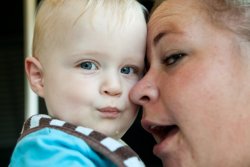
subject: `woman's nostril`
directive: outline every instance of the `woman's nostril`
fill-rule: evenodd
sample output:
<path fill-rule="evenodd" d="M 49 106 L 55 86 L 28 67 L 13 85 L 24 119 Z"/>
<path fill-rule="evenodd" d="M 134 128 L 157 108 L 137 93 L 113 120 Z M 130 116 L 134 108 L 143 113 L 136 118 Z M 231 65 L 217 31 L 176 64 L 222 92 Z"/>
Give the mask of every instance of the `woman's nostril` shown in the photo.
<path fill-rule="evenodd" d="M 145 102 L 147 102 L 151 99 L 147 96 L 143 96 L 142 98 L 141 96 L 141 100 Z"/>

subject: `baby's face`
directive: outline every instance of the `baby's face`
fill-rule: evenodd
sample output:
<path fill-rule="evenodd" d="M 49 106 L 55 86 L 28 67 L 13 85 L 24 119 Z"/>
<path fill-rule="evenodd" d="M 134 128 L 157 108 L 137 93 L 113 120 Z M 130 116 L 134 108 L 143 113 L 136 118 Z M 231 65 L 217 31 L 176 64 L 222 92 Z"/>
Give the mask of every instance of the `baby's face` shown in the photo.
<path fill-rule="evenodd" d="M 130 101 L 129 96 L 129 91 L 140 78 L 144 67 L 145 44 L 146 36 L 146 24 L 142 16 L 137 16 L 137 19 L 130 24 L 130 26 L 113 28 L 106 24 L 111 20 L 105 20 L 101 10 L 93 19 L 92 25 L 88 24 L 86 17 L 81 17 L 74 26 L 68 26 L 66 20 L 60 27 L 71 27 L 63 35 L 63 40 L 59 42 L 61 46 L 50 46 L 52 51 L 46 59 L 42 58 L 41 63 L 43 67 L 44 96 L 49 114 L 59 119 L 78 125 L 89 127 L 108 135 L 116 138 L 120 138 L 132 124 L 137 114 L 137 106 Z"/>

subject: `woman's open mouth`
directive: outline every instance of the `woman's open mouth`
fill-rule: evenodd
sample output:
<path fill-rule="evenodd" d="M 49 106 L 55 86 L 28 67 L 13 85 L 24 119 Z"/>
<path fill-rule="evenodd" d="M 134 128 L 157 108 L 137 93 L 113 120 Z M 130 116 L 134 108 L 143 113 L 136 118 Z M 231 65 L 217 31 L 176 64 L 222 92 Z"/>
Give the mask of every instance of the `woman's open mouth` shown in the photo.
<path fill-rule="evenodd" d="M 154 125 L 150 127 L 149 126 L 149 131 L 154 137 L 157 143 L 161 143 L 162 141 L 167 139 L 168 138 L 169 138 L 177 133 L 179 129 L 177 125 L 162 126 L 158 126 Z"/>
<path fill-rule="evenodd" d="M 172 147 L 174 143 L 172 142 L 176 139 L 175 135 L 176 136 L 180 130 L 178 126 L 174 124 L 168 125 L 158 125 L 154 123 L 143 120 L 142 123 L 143 128 L 153 135 L 153 136 L 157 143 L 154 147 L 154 152 L 156 155 L 160 155 L 162 153 L 168 151 L 172 151 L 167 149 L 171 147 Z"/>

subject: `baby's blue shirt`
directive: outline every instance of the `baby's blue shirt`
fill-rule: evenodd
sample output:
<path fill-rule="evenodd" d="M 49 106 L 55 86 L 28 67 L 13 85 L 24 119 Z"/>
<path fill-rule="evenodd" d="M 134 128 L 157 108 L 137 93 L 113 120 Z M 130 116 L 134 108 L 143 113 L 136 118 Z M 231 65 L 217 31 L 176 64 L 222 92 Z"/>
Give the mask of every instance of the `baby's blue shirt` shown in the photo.
<path fill-rule="evenodd" d="M 59 130 L 51 128 L 44 128 L 29 134 L 20 140 L 17 144 L 13 153 L 9 167 L 62 167 L 111 167 L 115 166 L 113 163 L 103 156 L 94 151 L 85 141 L 75 136 L 71 135 Z"/>

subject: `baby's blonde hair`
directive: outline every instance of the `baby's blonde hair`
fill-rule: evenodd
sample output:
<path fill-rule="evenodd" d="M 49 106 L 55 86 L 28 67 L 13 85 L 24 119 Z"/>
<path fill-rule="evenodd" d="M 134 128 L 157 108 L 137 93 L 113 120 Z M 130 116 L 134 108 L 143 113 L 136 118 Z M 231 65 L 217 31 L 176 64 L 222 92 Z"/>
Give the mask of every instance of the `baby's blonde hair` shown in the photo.
<path fill-rule="evenodd" d="M 33 56 L 39 56 L 39 55 L 47 45 L 51 45 L 48 43 L 57 43 L 56 39 L 51 38 L 54 34 L 56 32 L 60 31 L 56 25 L 60 25 L 61 23 L 65 21 L 73 27 L 81 17 L 88 13 L 88 19 L 91 23 L 92 18 L 99 9 L 104 9 L 106 18 L 109 18 L 108 23 L 113 28 L 123 28 L 117 25 L 121 25 L 125 27 L 140 15 L 144 15 L 146 22 L 147 13 L 147 9 L 135 0 L 42 0 L 38 7 L 36 18 L 34 33 L 32 51 Z M 65 13 L 70 12 L 75 12 L 69 10 L 71 6 L 73 6 L 76 1 L 79 9 L 80 8 L 81 13 L 77 13 L 74 19 L 69 21 L 69 20 L 64 19 Z"/>

